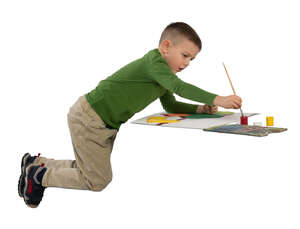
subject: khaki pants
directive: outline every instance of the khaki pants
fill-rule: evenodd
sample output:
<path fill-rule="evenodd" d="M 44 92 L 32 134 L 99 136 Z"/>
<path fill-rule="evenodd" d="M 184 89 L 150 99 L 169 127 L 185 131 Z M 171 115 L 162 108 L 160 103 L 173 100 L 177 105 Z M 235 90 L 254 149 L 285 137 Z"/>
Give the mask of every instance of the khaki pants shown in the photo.
<path fill-rule="evenodd" d="M 109 129 L 104 122 L 99 116 L 91 107 L 84 96 L 81 96 L 75 104 L 70 109 L 68 116 L 68 122 L 72 140 L 73 148 L 76 160 L 57 160 L 40 157 L 34 162 L 40 164 L 44 162 L 47 169 L 42 181 L 42 185 L 46 187 L 56 187 L 87 190 L 100 191 L 105 188 L 112 179 L 112 172 L 110 160 L 111 153 L 114 141 L 118 131 L 117 129 Z"/>

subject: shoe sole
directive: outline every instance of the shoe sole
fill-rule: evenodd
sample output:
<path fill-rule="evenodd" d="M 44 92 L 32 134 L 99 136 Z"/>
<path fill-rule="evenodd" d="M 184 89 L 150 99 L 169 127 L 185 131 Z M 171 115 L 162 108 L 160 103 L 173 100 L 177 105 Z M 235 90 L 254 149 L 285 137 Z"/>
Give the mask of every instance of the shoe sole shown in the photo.
<path fill-rule="evenodd" d="M 23 197 L 24 190 L 25 176 L 25 165 L 28 158 L 29 157 L 30 157 L 32 156 L 28 153 L 27 153 L 23 155 L 21 162 L 21 174 L 19 178 L 18 185 L 18 193 L 20 197 Z"/>
<path fill-rule="evenodd" d="M 26 168 L 24 177 L 25 183 L 23 195 L 23 199 L 24 199 L 26 205 L 31 208 L 37 208 L 38 206 L 39 205 L 35 205 L 29 204 L 27 203 L 27 199 L 25 193 L 28 191 L 29 187 L 28 183 L 29 183 L 28 179 L 26 179 L 27 174 L 29 174 L 32 166 L 34 165 L 30 165 Z"/>

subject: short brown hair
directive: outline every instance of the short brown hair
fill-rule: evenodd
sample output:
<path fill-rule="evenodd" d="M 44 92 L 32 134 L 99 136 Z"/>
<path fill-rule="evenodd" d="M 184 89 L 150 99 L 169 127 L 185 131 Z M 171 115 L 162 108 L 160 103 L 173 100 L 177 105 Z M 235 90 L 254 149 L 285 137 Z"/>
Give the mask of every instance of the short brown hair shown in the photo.
<path fill-rule="evenodd" d="M 174 43 L 175 38 L 180 37 L 178 36 L 183 36 L 194 43 L 201 51 L 202 45 L 202 44 L 201 40 L 198 35 L 192 27 L 187 24 L 183 22 L 176 22 L 168 25 L 164 30 L 161 35 L 161 37 L 159 41 L 159 45 L 163 40 L 168 39 L 172 40 Z"/>

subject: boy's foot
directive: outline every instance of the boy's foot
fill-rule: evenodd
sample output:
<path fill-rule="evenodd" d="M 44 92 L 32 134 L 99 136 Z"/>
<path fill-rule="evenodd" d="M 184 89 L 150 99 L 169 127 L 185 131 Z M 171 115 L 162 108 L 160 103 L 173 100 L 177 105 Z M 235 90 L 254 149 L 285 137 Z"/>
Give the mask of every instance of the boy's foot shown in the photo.
<path fill-rule="evenodd" d="M 39 165 L 30 164 L 26 169 L 25 174 L 25 184 L 23 197 L 26 204 L 28 206 L 32 208 L 36 208 L 39 204 L 42 199 L 45 188 L 45 187 L 42 186 L 42 179 L 47 169 L 44 165 L 45 164 Z"/>
<path fill-rule="evenodd" d="M 32 156 L 28 153 L 27 153 L 23 155 L 21 162 L 21 174 L 19 178 L 18 185 L 18 192 L 20 197 L 23 197 L 23 192 L 25 184 L 25 173 L 26 169 L 30 164 L 34 163 L 35 159 L 41 155 L 39 153 L 38 156 Z"/>

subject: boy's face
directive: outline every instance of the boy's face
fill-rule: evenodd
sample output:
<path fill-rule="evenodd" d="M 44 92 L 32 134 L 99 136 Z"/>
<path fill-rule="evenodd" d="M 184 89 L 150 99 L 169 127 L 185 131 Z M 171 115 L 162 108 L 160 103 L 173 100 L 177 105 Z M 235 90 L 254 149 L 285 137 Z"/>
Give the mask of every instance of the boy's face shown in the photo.
<path fill-rule="evenodd" d="M 176 42 L 176 44 L 173 43 L 169 40 L 163 40 L 159 46 L 159 50 L 162 56 L 166 61 L 174 74 L 181 71 L 186 68 L 189 64 L 191 60 L 193 60 L 200 51 L 200 49 L 191 41 L 185 38 L 179 38 L 181 39 Z"/>

